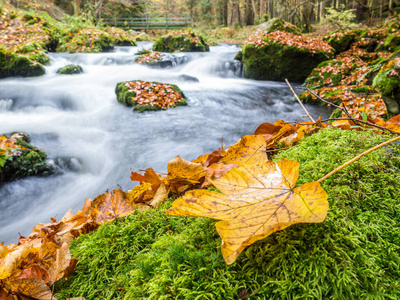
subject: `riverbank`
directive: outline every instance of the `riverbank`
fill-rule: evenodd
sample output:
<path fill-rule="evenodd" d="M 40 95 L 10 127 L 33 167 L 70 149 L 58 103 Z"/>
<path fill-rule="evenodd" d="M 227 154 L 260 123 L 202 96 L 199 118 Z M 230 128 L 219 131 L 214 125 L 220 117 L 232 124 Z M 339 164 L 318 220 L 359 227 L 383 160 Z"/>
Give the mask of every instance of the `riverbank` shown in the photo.
<path fill-rule="evenodd" d="M 134 299 L 171 298 L 194 299 L 198 297 L 232 299 L 245 295 L 251 299 L 264 298 L 267 294 L 269 299 L 280 299 L 297 295 L 314 298 L 358 298 L 371 297 L 378 299 L 396 298 L 400 296 L 400 287 L 397 283 L 400 270 L 395 262 L 400 260 L 399 228 L 397 212 L 400 208 L 400 146 L 396 144 L 372 153 L 323 182 L 322 186 L 329 195 L 330 209 L 326 220 L 319 224 L 297 224 L 257 242 L 245 250 L 233 265 L 226 266 L 220 251 L 220 240 L 214 226 L 215 221 L 205 218 L 185 218 L 166 215 L 163 210 L 171 206 L 171 200 L 156 209 L 134 212 L 131 216 L 102 225 L 97 231 L 80 237 L 72 243 L 71 250 L 73 257 L 80 257 L 74 275 L 67 281 L 62 280 L 56 284 L 56 298 L 63 299 L 81 296 L 87 299 Z M 339 129 L 325 129 L 274 157 L 275 161 L 285 158 L 298 160 L 300 164 L 300 173 L 298 185 L 317 180 L 333 169 L 367 149 L 387 139 L 387 136 L 375 134 L 370 131 L 346 131 Z"/>

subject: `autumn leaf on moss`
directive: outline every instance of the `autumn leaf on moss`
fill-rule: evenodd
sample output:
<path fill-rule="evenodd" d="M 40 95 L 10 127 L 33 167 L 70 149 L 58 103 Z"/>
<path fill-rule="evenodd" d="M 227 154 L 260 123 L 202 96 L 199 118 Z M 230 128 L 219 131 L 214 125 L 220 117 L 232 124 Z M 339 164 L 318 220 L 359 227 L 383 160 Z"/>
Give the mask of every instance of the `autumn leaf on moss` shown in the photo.
<path fill-rule="evenodd" d="M 222 253 L 227 264 L 232 264 L 244 249 L 255 242 L 277 231 L 297 223 L 314 223 L 321 222 L 325 219 L 329 206 L 327 200 L 327 195 L 318 182 L 311 182 L 296 188 L 295 184 L 297 180 L 299 166 L 298 162 L 285 159 L 277 163 L 268 160 L 264 165 L 248 164 L 230 170 L 222 177 L 211 182 L 221 193 L 203 190 L 192 190 L 174 202 L 171 208 L 165 212 L 171 215 L 182 216 L 202 216 L 222 220 L 216 224 L 217 230 L 222 239 Z"/>
<path fill-rule="evenodd" d="M 136 203 L 130 200 L 126 193 L 120 189 L 115 189 L 110 194 L 107 190 L 105 194 L 103 194 L 98 196 L 93 200 L 92 205 L 90 212 L 92 219 L 101 224 L 102 223 L 113 220 L 117 218 L 127 216 L 131 214 L 136 208 Z"/>

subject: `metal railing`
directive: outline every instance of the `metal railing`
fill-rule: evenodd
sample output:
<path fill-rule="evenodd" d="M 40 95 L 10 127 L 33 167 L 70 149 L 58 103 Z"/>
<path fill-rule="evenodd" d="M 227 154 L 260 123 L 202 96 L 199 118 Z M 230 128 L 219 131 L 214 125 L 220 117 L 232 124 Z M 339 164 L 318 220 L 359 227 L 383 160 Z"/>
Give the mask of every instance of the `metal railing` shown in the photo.
<path fill-rule="evenodd" d="M 126 16 L 115 18 L 103 18 L 102 21 L 107 25 L 116 27 L 120 27 L 128 29 L 176 29 L 185 27 L 189 26 L 193 23 L 192 19 L 188 16 L 176 15 L 165 15 L 167 16 L 149 17 L 151 16 L 138 17 L 134 17 Z"/>

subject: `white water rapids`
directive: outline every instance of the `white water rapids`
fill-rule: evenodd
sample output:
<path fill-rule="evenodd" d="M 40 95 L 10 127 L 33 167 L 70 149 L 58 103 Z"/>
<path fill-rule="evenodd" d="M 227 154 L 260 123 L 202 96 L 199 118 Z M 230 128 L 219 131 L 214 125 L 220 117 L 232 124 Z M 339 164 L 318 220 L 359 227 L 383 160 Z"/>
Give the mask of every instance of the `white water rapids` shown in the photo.
<path fill-rule="evenodd" d="M 211 53 L 188 53 L 189 62 L 170 69 L 155 69 L 133 63 L 135 51 L 142 47 L 151 48 L 151 43 L 142 43 L 137 47 L 122 47 L 111 53 L 89 54 L 50 54 L 51 65 L 46 68 L 46 75 L 34 78 L 11 78 L 0 80 L 0 135 L 15 132 L 23 132 L 30 135 L 32 144 L 46 152 L 50 161 L 60 157 L 72 158 L 69 167 L 65 167 L 62 174 L 48 177 L 31 177 L 3 184 L 0 188 L 0 242 L 16 242 L 20 234 L 27 236 L 37 222 L 49 222 L 51 217 L 60 219 L 70 207 L 75 212 L 83 206 L 85 198 L 91 198 L 120 186 L 125 190 L 130 189 L 135 185 L 130 179 L 130 170 L 151 168 L 165 173 L 168 161 L 179 155 L 190 160 L 220 147 L 222 137 L 227 147 L 236 142 L 242 135 L 252 134 L 259 124 L 282 119 L 286 121 L 302 121 L 304 113 L 295 101 L 288 87 L 282 83 L 250 80 L 237 77 L 230 71 L 220 67 L 232 60 L 240 49 L 236 46 L 223 46 L 211 47 Z M 162 111 L 137 113 L 117 102 L 114 90 L 117 83 L 137 79 L 177 84 L 187 96 L 188 106 Z M 85 73 L 77 75 L 56 75 L 57 69 L 71 63 L 81 65 Z M 311 114 L 317 118 L 325 109 L 307 106 Z M 200 82 L 187 82 L 178 77 L 182 74 L 197 77 Z"/>

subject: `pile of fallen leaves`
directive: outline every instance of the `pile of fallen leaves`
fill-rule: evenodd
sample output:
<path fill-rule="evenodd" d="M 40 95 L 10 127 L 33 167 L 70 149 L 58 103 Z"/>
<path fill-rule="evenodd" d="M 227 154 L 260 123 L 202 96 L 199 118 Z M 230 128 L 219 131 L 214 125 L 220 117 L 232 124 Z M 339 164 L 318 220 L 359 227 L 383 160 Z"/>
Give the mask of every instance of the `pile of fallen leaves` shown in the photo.
<path fill-rule="evenodd" d="M 162 109 L 167 109 L 172 107 L 184 99 L 181 93 L 175 89 L 172 85 L 161 83 L 155 82 L 151 82 L 136 80 L 138 81 L 133 81 L 125 82 L 124 85 L 128 88 L 129 92 L 133 92 L 135 95 L 131 100 L 135 102 L 141 106 L 149 105 L 158 107 Z"/>
<path fill-rule="evenodd" d="M 135 62 L 139 64 L 152 64 L 157 63 L 163 60 L 163 54 L 160 52 L 152 52 L 144 54 L 136 58 Z"/>
<path fill-rule="evenodd" d="M 306 49 L 313 53 L 322 52 L 326 53 L 333 54 L 333 48 L 327 43 L 323 41 L 318 39 L 305 37 L 282 31 L 276 31 L 268 33 L 263 32 L 257 33 L 249 37 L 249 40 L 245 43 L 253 45 L 257 47 L 262 47 L 270 44 L 271 43 L 276 43 L 300 49 Z"/>

